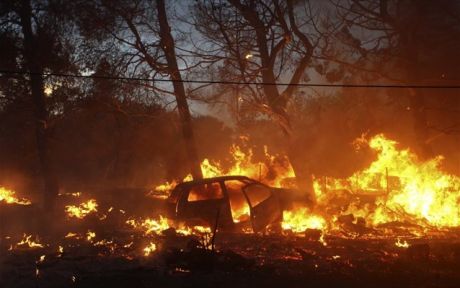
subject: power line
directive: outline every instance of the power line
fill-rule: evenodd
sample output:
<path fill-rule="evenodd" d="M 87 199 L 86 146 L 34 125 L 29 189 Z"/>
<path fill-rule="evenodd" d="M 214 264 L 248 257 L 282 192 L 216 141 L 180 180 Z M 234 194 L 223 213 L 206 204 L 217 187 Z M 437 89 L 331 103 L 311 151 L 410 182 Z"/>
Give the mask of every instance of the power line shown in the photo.
<path fill-rule="evenodd" d="M 180 80 L 151 78 L 131 77 L 114 76 L 90 75 L 69 74 L 63 73 L 37 73 L 25 71 L 1 70 L 0 68 L 0 73 L 5 74 L 1 76 L 12 77 L 15 75 L 40 75 L 44 77 L 52 76 L 57 77 L 73 78 L 96 79 L 116 80 L 137 81 L 164 82 L 176 82 L 200 84 L 212 84 L 235 85 L 253 85 L 284 86 L 313 87 L 347 88 L 382 88 L 405 89 L 460 89 L 460 85 L 427 85 L 405 84 L 333 84 L 311 83 L 279 83 L 257 82 L 218 81 L 214 80 L 190 80 L 184 79 Z"/>

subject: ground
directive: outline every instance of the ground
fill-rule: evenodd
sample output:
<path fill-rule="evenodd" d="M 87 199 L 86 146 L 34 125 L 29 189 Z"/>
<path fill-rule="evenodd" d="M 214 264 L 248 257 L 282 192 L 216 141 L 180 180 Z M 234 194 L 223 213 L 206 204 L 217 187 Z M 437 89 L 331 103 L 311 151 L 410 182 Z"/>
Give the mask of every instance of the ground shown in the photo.
<path fill-rule="evenodd" d="M 178 235 L 171 229 L 152 237 L 148 240 L 156 243 L 156 250 L 145 256 L 142 249 L 148 245 L 143 235 L 124 232 L 112 232 L 108 241 L 99 241 L 104 235 L 97 236 L 92 242 L 82 239 L 68 238 L 40 248 L 13 248 L 3 247 L 1 252 L 0 287 L 188 287 L 458 287 L 460 280 L 460 239 L 453 234 L 447 238 L 420 237 L 406 240 L 410 247 L 397 247 L 393 236 L 382 239 L 349 239 L 338 237 L 326 236 L 322 242 L 312 238 L 297 235 L 225 234 L 216 234 L 214 251 L 201 247 L 210 245 L 211 239 L 208 234 L 202 237 Z"/>

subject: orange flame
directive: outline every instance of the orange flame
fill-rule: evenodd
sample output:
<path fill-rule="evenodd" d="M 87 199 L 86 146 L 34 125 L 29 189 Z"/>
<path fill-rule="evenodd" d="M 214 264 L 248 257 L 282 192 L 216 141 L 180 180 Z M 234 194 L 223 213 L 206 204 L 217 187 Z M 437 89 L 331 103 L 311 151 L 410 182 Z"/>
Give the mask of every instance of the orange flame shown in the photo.
<path fill-rule="evenodd" d="M 382 134 L 378 134 L 368 141 L 368 146 L 378 153 L 377 158 L 368 168 L 358 172 L 346 179 L 327 179 L 326 184 L 322 183 L 317 179 L 315 183 L 315 192 L 320 203 L 327 205 L 335 191 L 346 190 L 357 196 L 366 195 L 375 197 L 375 209 L 364 207 L 360 208 L 352 203 L 344 214 L 351 213 L 357 216 L 365 217 L 366 221 L 374 225 L 396 221 L 408 221 L 424 226 L 428 225 L 434 227 L 455 227 L 460 225 L 460 208 L 458 204 L 460 199 L 460 177 L 444 173 L 440 167 L 443 157 L 439 156 L 427 161 L 422 161 L 409 149 L 398 150 L 396 141 L 389 140 Z"/>
<path fill-rule="evenodd" d="M 82 219 L 91 213 L 97 212 L 97 209 L 98 205 L 95 199 L 91 199 L 86 202 L 81 203 L 79 206 L 71 205 L 65 206 L 65 211 L 69 217 L 74 217 L 80 219 Z"/>
<path fill-rule="evenodd" d="M 6 189 L 7 188 L 1 187 L 0 188 L 0 202 L 4 201 L 5 202 L 8 204 L 9 204 L 30 205 L 31 203 L 29 200 L 25 199 L 21 199 L 16 197 L 16 193 L 14 191 Z"/>

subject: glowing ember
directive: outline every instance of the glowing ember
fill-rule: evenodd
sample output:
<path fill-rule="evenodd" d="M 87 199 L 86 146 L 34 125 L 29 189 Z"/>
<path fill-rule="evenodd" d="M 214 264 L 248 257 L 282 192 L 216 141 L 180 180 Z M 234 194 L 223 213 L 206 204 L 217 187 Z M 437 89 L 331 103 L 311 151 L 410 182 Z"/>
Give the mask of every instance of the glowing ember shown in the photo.
<path fill-rule="evenodd" d="M 92 240 L 96 237 L 96 233 L 92 231 L 88 230 L 88 232 L 86 234 L 86 239 L 91 242 L 92 242 Z"/>
<path fill-rule="evenodd" d="M 36 239 L 35 241 L 30 239 L 33 237 L 30 235 L 23 234 L 23 239 L 15 245 L 17 246 L 15 247 L 19 247 L 38 248 L 43 248 L 44 246 Z"/>
<path fill-rule="evenodd" d="M 95 199 L 91 199 L 86 202 L 81 203 L 79 206 L 69 205 L 65 207 L 66 214 L 70 217 L 75 217 L 81 219 L 85 217 L 89 214 L 95 212 L 97 212 L 97 207 L 98 205 Z"/>
<path fill-rule="evenodd" d="M 94 242 L 94 246 L 104 246 L 111 247 L 113 243 L 113 242 L 114 241 L 110 240 L 103 239 L 99 241 L 95 243 Z"/>
<path fill-rule="evenodd" d="M 135 243 L 131 241 L 131 242 L 128 243 L 122 246 L 125 248 L 129 248 Z"/>
<path fill-rule="evenodd" d="M 408 248 L 410 246 L 408 242 L 404 240 L 404 241 L 401 242 L 400 239 L 397 239 L 396 243 L 395 241 L 395 246 L 397 247 L 404 248 Z"/>
<path fill-rule="evenodd" d="M 315 215 L 311 215 L 306 208 L 300 208 L 293 211 L 283 211 L 283 219 L 282 226 L 283 230 L 290 230 L 296 233 L 300 233 L 305 231 L 308 229 L 315 229 L 322 230 L 326 228 L 326 221 L 322 217 Z"/>
<path fill-rule="evenodd" d="M 58 246 L 58 257 L 61 257 L 64 252 L 64 248 L 62 246 Z"/>
<path fill-rule="evenodd" d="M 144 256 L 148 256 L 152 253 L 157 250 L 157 247 L 155 243 L 150 242 L 148 246 L 143 249 L 144 253 Z"/>
<path fill-rule="evenodd" d="M 32 203 L 30 201 L 26 199 L 23 199 L 17 198 L 15 191 L 9 190 L 3 187 L 0 187 L 0 202 L 4 201 L 5 202 L 8 204 L 31 205 L 30 204 Z"/>
<path fill-rule="evenodd" d="M 60 193 L 57 195 L 62 196 L 68 196 L 75 197 L 79 197 L 83 194 L 80 192 L 67 192 L 65 193 Z"/>
<path fill-rule="evenodd" d="M 79 238 L 77 233 L 69 232 L 65 235 L 64 239 L 65 238 Z"/>

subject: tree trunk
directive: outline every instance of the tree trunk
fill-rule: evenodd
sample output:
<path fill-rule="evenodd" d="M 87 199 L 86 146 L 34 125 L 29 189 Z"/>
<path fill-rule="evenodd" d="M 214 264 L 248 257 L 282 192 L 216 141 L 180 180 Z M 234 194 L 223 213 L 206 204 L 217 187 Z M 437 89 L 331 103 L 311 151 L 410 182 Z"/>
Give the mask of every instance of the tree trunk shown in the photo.
<path fill-rule="evenodd" d="M 45 212 L 50 213 L 54 211 L 55 202 L 58 192 L 58 185 L 50 162 L 48 136 L 48 113 L 46 107 L 44 91 L 43 67 L 40 61 L 40 55 L 37 55 L 37 42 L 33 33 L 31 20 L 32 18 L 32 12 L 30 0 L 23 0 L 19 13 L 20 15 L 22 30 L 24 37 L 24 53 L 27 70 L 30 74 L 30 85 L 32 100 L 34 108 L 37 151 L 40 163 L 41 174 L 43 178 L 44 184 L 43 198 L 44 204 L 43 208 Z"/>
<path fill-rule="evenodd" d="M 414 121 L 413 127 L 415 135 L 416 140 L 420 150 L 421 154 L 424 159 L 429 159 L 433 157 L 434 153 L 431 146 L 427 143 L 429 136 L 426 108 L 425 101 L 425 96 L 424 92 L 417 89 L 410 89 L 409 101 L 413 119 Z"/>
<path fill-rule="evenodd" d="M 402 37 L 401 38 L 403 48 L 403 52 L 406 59 L 406 67 L 407 79 L 409 83 L 423 84 L 425 83 L 419 81 L 424 78 L 420 74 L 423 69 L 422 64 L 419 58 L 420 35 L 424 35 L 419 31 L 420 27 L 416 24 L 420 20 L 418 15 L 424 15 L 421 11 L 423 4 L 416 1 L 412 1 L 415 5 L 416 17 L 411 20 L 412 25 L 408 27 L 404 26 L 400 27 Z M 433 151 L 431 147 L 427 142 L 429 135 L 425 98 L 425 91 L 422 89 L 409 89 L 409 99 L 410 107 L 414 123 L 413 126 L 416 141 L 423 158 L 431 158 L 433 155 Z"/>
<path fill-rule="evenodd" d="M 164 52 L 168 66 L 168 72 L 173 82 L 174 93 L 176 98 L 183 135 L 191 173 L 194 179 L 199 179 L 203 178 L 199 159 L 198 158 L 196 146 L 191 119 L 191 115 L 187 101 L 184 87 L 178 66 L 175 51 L 174 39 L 171 34 L 171 29 L 168 23 L 164 0 L 157 0 L 158 17 L 160 29 L 160 44 Z"/>

